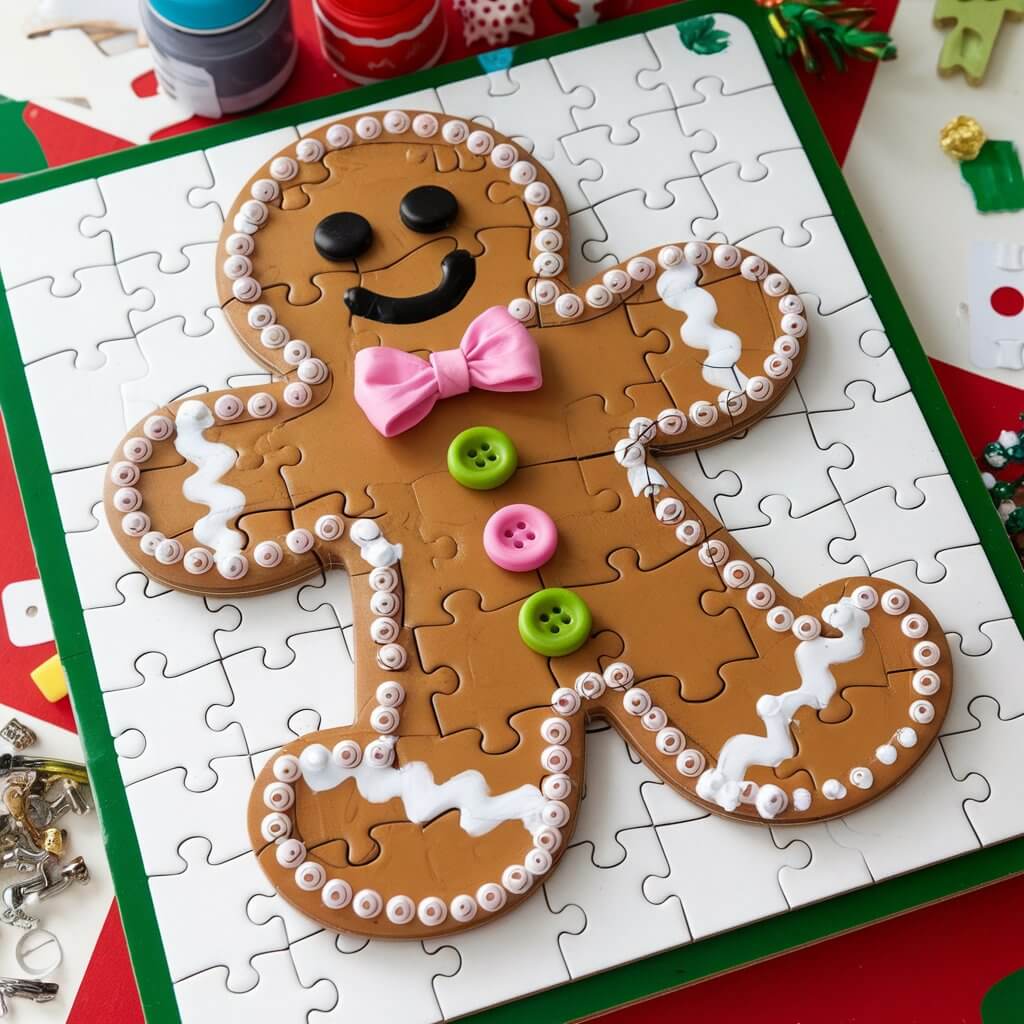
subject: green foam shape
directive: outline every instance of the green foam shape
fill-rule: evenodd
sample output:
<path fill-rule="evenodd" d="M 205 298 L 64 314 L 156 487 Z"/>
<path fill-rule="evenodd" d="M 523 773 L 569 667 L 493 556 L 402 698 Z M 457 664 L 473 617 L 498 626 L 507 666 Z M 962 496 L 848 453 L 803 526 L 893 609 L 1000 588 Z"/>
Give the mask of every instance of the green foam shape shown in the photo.
<path fill-rule="evenodd" d="M 1024 209 L 1024 175 L 1016 148 L 1013 142 L 1005 140 L 989 140 L 982 147 L 977 157 L 971 161 L 961 161 L 961 174 L 972 191 L 978 211 L 983 213 L 1016 211 Z"/>
<path fill-rule="evenodd" d="M 997 982 L 984 996 L 981 1007 L 982 1024 L 1019 1024 L 1024 1003 L 1024 967 Z"/>

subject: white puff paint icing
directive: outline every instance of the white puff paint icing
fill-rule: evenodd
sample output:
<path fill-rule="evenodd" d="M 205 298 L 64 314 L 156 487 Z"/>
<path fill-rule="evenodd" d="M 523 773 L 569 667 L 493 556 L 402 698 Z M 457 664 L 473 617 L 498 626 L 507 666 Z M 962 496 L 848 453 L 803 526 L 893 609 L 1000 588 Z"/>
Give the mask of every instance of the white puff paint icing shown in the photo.
<path fill-rule="evenodd" d="M 794 655 L 801 682 L 800 688 L 777 695 L 766 694 L 757 699 L 756 712 L 765 725 L 765 735 L 738 734 L 729 738 L 722 747 L 715 767 L 703 773 L 697 785 L 697 793 L 701 798 L 715 803 L 731 812 L 740 802 L 740 787 L 751 764 L 774 767 L 795 754 L 796 747 L 791 731 L 792 716 L 802 707 L 825 709 L 836 691 L 836 681 L 830 670 L 832 665 L 853 661 L 862 654 L 864 647 L 863 633 L 869 622 L 868 613 L 844 596 L 837 604 L 826 607 L 822 613 L 822 620 L 842 633 L 838 639 L 820 636 L 798 643 Z"/>
<path fill-rule="evenodd" d="M 712 294 L 698 285 L 699 267 L 689 263 L 662 272 L 657 282 L 657 293 L 669 307 L 685 314 L 686 319 L 680 329 L 680 337 L 688 346 L 707 350 L 708 354 L 703 366 L 703 378 L 714 388 L 735 390 L 747 386 L 747 377 L 735 367 L 742 352 L 742 342 L 739 336 L 715 323 L 719 308 Z"/>
<path fill-rule="evenodd" d="M 635 496 L 655 497 L 659 495 L 662 488 L 667 486 L 667 482 L 657 469 L 649 466 L 645 463 L 627 468 L 627 475 L 629 484 Z"/>
<path fill-rule="evenodd" d="M 236 463 L 239 454 L 227 444 L 208 441 L 203 435 L 204 431 L 214 425 L 214 415 L 207 406 L 197 400 L 189 400 L 180 405 L 175 419 L 176 433 L 174 444 L 177 452 L 198 469 L 184 481 L 182 489 L 185 499 L 206 506 L 211 510 L 194 524 L 193 533 L 197 541 L 213 549 L 216 563 L 242 552 L 245 538 L 242 533 L 229 527 L 228 522 L 244 510 L 247 497 L 237 488 L 221 483 L 221 479 Z"/>
<path fill-rule="evenodd" d="M 349 778 L 354 780 L 361 797 L 372 803 L 384 803 L 396 797 L 401 798 L 408 820 L 423 825 L 449 810 L 458 809 L 460 825 L 468 835 L 483 836 L 506 821 L 520 820 L 532 836 L 545 826 L 540 814 L 548 801 L 536 786 L 526 784 L 508 792 L 492 795 L 483 774 L 472 769 L 461 772 L 440 784 L 435 782 L 431 769 L 425 762 L 413 761 L 396 768 L 373 765 L 366 757 L 355 767 L 341 767 L 324 745 L 312 744 L 300 753 L 299 762 L 304 780 L 315 792 L 335 788 Z"/>
<path fill-rule="evenodd" d="M 386 568 L 398 562 L 402 558 L 403 549 L 401 544 L 393 544 L 384 537 L 376 523 L 369 519 L 363 519 L 356 522 L 350 532 L 350 538 L 358 545 L 362 559 L 376 568 Z"/>

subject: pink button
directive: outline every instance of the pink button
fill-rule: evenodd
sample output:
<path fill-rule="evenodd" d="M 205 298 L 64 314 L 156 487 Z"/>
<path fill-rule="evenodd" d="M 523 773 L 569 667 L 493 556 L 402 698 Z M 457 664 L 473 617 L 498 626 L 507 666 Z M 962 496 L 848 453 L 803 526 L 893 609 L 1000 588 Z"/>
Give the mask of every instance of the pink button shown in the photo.
<path fill-rule="evenodd" d="M 537 507 L 527 504 L 514 504 L 503 507 L 492 515 L 485 526 L 483 537 L 485 552 L 494 563 L 507 570 L 517 572 L 531 571 L 546 563 L 554 553 L 558 542 L 558 533 L 556 525 L 549 515 Z"/>

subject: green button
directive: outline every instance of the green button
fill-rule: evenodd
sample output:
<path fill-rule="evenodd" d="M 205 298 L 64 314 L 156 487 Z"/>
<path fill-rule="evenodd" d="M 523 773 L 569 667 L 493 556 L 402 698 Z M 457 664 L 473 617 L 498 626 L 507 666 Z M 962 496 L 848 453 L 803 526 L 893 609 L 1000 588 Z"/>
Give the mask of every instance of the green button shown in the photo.
<path fill-rule="evenodd" d="M 503 431 L 487 426 L 477 426 L 468 429 L 457 435 L 451 443 L 447 453 L 448 470 L 458 483 L 468 488 L 479 490 L 489 490 L 499 487 L 512 476 L 518 466 L 518 454 L 512 441 Z"/>
<path fill-rule="evenodd" d="M 524 643 L 535 652 L 550 657 L 558 657 L 570 654 L 580 648 L 590 636 L 592 621 L 591 613 L 584 600 L 571 591 L 563 588 L 549 588 L 533 594 L 521 607 L 518 622 L 519 632 Z"/>

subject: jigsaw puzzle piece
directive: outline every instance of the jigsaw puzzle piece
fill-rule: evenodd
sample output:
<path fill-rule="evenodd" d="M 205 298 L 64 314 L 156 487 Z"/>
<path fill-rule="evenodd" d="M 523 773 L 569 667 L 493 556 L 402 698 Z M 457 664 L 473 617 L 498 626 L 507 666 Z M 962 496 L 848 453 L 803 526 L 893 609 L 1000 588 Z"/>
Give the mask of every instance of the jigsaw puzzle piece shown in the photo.
<path fill-rule="evenodd" d="M 570 976 L 577 978 L 604 971 L 621 963 L 624 949 L 633 960 L 688 942 L 691 938 L 680 902 L 669 898 L 655 905 L 644 896 L 644 881 L 650 877 L 667 877 L 669 868 L 653 825 L 621 831 L 618 838 L 626 854 L 615 866 L 598 867 L 590 861 L 590 844 L 575 845 L 566 854 L 560 870 L 545 885 L 551 908 L 557 911 L 571 905 L 582 909 L 587 923 L 582 933 L 561 935 L 559 943 Z"/>
<path fill-rule="evenodd" d="M 806 593 L 827 581 L 843 575 L 868 575 L 867 564 L 858 556 L 842 566 L 829 556 L 829 542 L 836 537 L 854 538 L 854 528 L 841 501 L 834 501 L 802 516 L 792 516 L 790 498 L 780 495 L 770 495 L 761 501 L 758 508 L 770 520 L 766 525 L 733 530 L 732 535 L 750 556 L 762 563 L 773 576 L 778 575 L 795 593 Z"/>
<path fill-rule="evenodd" d="M 278 892 L 270 896 L 260 893 L 253 895 L 247 903 L 247 914 L 253 923 L 262 925 L 272 921 L 279 921 L 284 927 L 290 948 L 297 942 L 323 931 L 321 924 L 301 912 L 285 900 Z"/>
<path fill-rule="evenodd" d="M 103 489 L 107 473 L 107 465 L 97 465 L 53 474 L 51 478 L 63 530 L 68 534 L 96 530 L 102 516 Z"/>
<path fill-rule="evenodd" d="M 437 90 L 442 108 L 448 114 L 480 121 L 495 128 L 521 145 L 543 162 L 554 156 L 559 139 L 575 131 L 576 125 L 571 112 L 573 107 L 589 107 L 595 99 L 591 88 L 581 84 L 563 91 L 548 60 L 536 60 L 484 75 L 475 76 L 441 86 Z"/>
<path fill-rule="evenodd" d="M 50 289 L 52 278 L 40 279 L 8 290 L 6 297 L 23 362 L 28 363 L 69 350 L 76 352 L 75 366 L 81 371 L 101 368 L 106 359 L 98 347 L 103 343 L 132 337 L 131 317 L 133 312 L 154 307 L 154 294 L 136 283 L 125 283 L 124 288 L 117 268 L 113 266 L 86 267 L 78 272 L 79 290 L 66 298 L 53 294 Z"/>
<path fill-rule="evenodd" d="M 252 852 L 219 864 L 209 863 L 211 844 L 206 838 L 189 838 L 180 848 L 179 853 L 188 866 L 184 872 L 149 878 L 149 886 L 158 923 L 164 935 L 189 935 L 189 942 L 168 943 L 165 952 L 172 981 L 176 983 L 214 967 L 226 968 L 226 976 L 218 974 L 218 984 L 230 992 L 243 993 L 258 985 L 260 975 L 251 963 L 255 956 L 275 950 L 287 951 L 287 940 L 283 927 L 278 924 L 257 926 L 246 915 L 246 905 L 252 894 L 269 891 L 269 883 L 263 875 Z M 216 922 L 216 927 L 196 927 L 197 915 L 207 922 Z"/>
<path fill-rule="evenodd" d="M 142 685 L 104 693 L 104 703 L 123 781 L 126 786 L 173 768 L 184 768 L 184 786 L 196 793 L 216 785 L 217 775 L 211 764 L 212 760 L 248 753 L 243 733 L 237 725 L 230 725 L 218 734 L 207 727 L 205 716 L 210 704 L 230 702 L 231 693 L 222 664 L 215 662 L 176 676 L 168 676 L 161 667 L 167 663 L 162 655 L 151 654 L 138 660 L 138 667 L 144 678 Z"/>
<path fill-rule="evenodd" d="M 963 810 L 965 801 L 985 801 L 989 794 L 989 786 L 981 775 L 972 772 L 959 782 L 951 772 L 940 744 L 935 744 L 905 780 L 889 792 L 884 800 L 879 800 L 838 820 L 827 822 L 826 827 L 838 845 L 861 852 L 875 882 L 904 873 L 926 864 L 935 863 L 977 848 L 980 842 Z"/>
<path fill-rule="evenodd" d="M 312 1013 L 330 1013 L 340 1002 L 336 986 L 330 981 L 323 979 L 308 987 L 299 982 L 294 965 L 287 949 L 254 955 L 250 967 L 259 979 L 252 987 L 242 990 L 231 988 L 231 969 L 219 966 L 203 970 L 178 982 L 174 989 L 183 1022 L 215 1019 L 223 1024 L 249 1022 L 263 1020 L 304 1022 L 309 1020 Z"/>
<path fill-rule="evenodd" d="M 661 460 L 666 469 L 683 484 L 686 490 L 706 508 L 717 510 L 718 499 L 723 496 L 736 496 L 740 491 L 742 484 L 738 475 L 733 470 L 723 470 L 713 476 L 706 473 L 701 460 L 703 452 L 686 452 L 665 457 Z"/>
<path fill-rule="evenodd" d="M 784 866 L 779 871 L 778 881 L 789 906 L 795 908 L 826 899 L 834 895 L 871 884 L 872 878 L 865 861 L 859 851 L 840 846 L 832 837 L 825 822 L 812 825 L 770 828 L 776 846 L 784 850 L 792 843 L 798 843 L 810 850 L 810 861 L 804 867 Z"/>
<path fill-rule="evenodd" d="M 869 381 L 875 388 L 875 401 L 883 402 L 910 392 L 910 385 L 888 340 L 880 329 L 881 325 L 871 300 L 867 297 L 831 314 L 821 315 L 814 296 L 805 294 L 805 315 L 808 321 L 808 332 L 813 341 L 808 350 L 796 385 L 810 413 L 853 408 L 853 401 L 844 389 L 853 381 Z"/>
<path fill-rule="evenodd" d="M 729 163 L 738 163 L 740 178 L 747 181 L 758 180 L 768 174 L 768 167 L 761 159 L 764 154 L 801 146 L 799 139 L 775 87 L 771 85 L 745 91 L 739 95 L 725 93 L 723 80 L 711 77 L 700 79 L 694 87 L 704 101 L 683 106 L 678 112 L 684 131 L 689 135 L 700 132 L 708 133 L 714 140 L 713 148 L 700 150 L 693 155 L 698 171 L 703 174 Z"/>
<path fill-rule="evenodd" d="M 461 965 L 458 954 L 449 946 L 440 944 L 429 953 L 421 942 L 407 941 L 368 940 L 324 930 L 291 945 L 290 950 L 299 977 L 307 986 L 320 979 L 328 979 L 338 988 L 340 996 L 338 1007 L 325 1020 L 341 1022 L 351 1021 L 354 1014 L 369 1006 L 383 1020 L 413 1024 L 434 1024 L 443 1018 L 433 987 L 434 980 L 455 977 Z"/>
<path fill-rule="evenodd" d="M 218 781 L 209 789 L 196 792 L 185 787 L 185 769 L 175 768 L 139 781 L 125 789 L 146 875 L 170 875 L 186 870 L 187 864 L 177 851 L 187 838 L 200 837 L 211 843 L 207 860 L 213 865 L 247 854 L 250 848 L 244 817 L 237 812 L 247 801 L 254 777 L 249 757 L 243 755 L 215 759 L 211 764 Z"/>
<path fill-rule="evenodd" d="M 607 250 L 608 237 L 593 208 L 587 207 L 569 216 L 569 243 L 567 247 L 569 281 L 575 285 L 595 277 L 616 264 L 619 260 Z M 592 260 L 588 254 L 593 251 L 605 251 Z"/>
<path fill-rule="evenodd" d="M 117 582 L 122 578 L 138 570 L 137 565 L 129 559 L 109 529 L 98 527 L 91 530 L 67 534 L 65 540 L 73 571 L 78 598 L 83 609 L 90 609 L 119 604 L 124 600 L 117 588 Z M 95 508 L 97 516 L 103 516 L 102 508 Z"/>
<path fill-rule="evenodd" d="M 895 488 L 886 486 L 846 503 L 846 509 L 855 527 L 854 539 L 834 538 L 828 548 L 830 557 L 843 564 L 860 554 L 873 575 L 909 558 L 917 563 L 917 575 L 920 582 L 933 583 L 945 577 L 946 567 L 937 560 L 936 554 L 949 548 L 977 544 L 977 535 L 959 497 L 951 477 L 943 475 L 922 478 L 916 481 L 917 486 L 926 496 L 923 502 L 909 510 L 897 505 Z"/>
<path fill-rule="evenodd" d="M 806 218 L 801 225 L 801 238 L 786 243 L 781 227 L 769 227 L 744 238 L 744 246 L 783 269 L 792 281 L 798 282 L 804 295 L 805 305 L 817 309 L 822 316 L 830 315 L 866 298 L 867 290 L 835 218 L 831 215 Z M 810 336 L 817 342 L 820 337 L 812 323 Z M 803 235 L 809 235 L 810 240 L 803 239 Z"/>
<path fill-rule="evenodd" d="M 636 77 L 641 88 L 656 88 L 663 84 L 669 88 L 677 106 L 699 103 L 703 94 L 696 90 L 696 83 L 707 77 L 715 77 L 723 81 L 723 92 L 727 95 L 772 84 L 771 75 L 750 30 L 744 22 L 730 15 L 716 13 L 710 17 L 690 18 L 646 33 L 646 37 L 656 56 L 660 66 L 655 69 L 641 69 Z M 685 45 L 683 41 L 703 26 L 697 22 L 708 23 L 706 29 L 726 35 L 720 40 L 724 45 L 707 46 Z"/>
<path fill-rule="evenodd" d="M 84 218 L 104 216 L 104 202 L 96 181 L 88 179 L 0 204 L 0 268 L 5 288 L 10 289 L 44 278 L 50 279 L 49 290 L 53 296 L 70 297 L 83 286 L 77 274 L 85 268 L 110 264 L 115 260 L 109 236 L 87 237 L 78 228 Z M 42 226 L 45 243 L 40 244 Z"/>
<path fill-rule="evenodd" d="M 208 334 L 216 326 L 208 312 L 221 305 L 216 290 L 216 268 L 217 246 L 215 242 L 183 246 L 183 254 L 188 260 L 188 267 L 176 273 L 163 273 L 159 268 L 159 255 L 148 252 L 119 264 L 117 270 L 125 289 L 144 289 L 156 298 L 147 308 L 129 312 L 128 317 L 132 330 L 138 335 L 162 321 L 184 318 L 184 334 L 193 337 Z"/>
<path fill-rule="evenodd" d="M 449 1020 L 485 1005 L 495 1005 L 544 988 L 552 987 L 570 980 L 570 975 L 559 948 L 560 937 L 566 934 L 579 934 L 586 926 L 585 912 L 575 905 L 566 906 L 556 913 L 551 911 L 543 885 L 515 911 L 489 923 L 487 927 L 474 929 L 449 939 L 426 940 L 422 946 L 430 954 L 448 945 L 457 952 L 461 961 L 460 969 L 452 976 L 434 978 L 434 990 L 444 1017 Z"/>
<path fill-rule="evenodd" d="M 944 736 L 941 741 L 954 777 L 968 780 L 978 774 L 988 783 L 989 797 L 979 802 L 965 802 L 964 811 L 983 846 L 1019 835 L 1024 828 L 1024 714 L 1006 718 L 996 698 L 981 696 L 972 701 L 969 711 L 976 721 L 976 727 L 971 730 Z"/>
<path fill-rule="evenodd" d="M 105 209 L 101 215 L 89 215 L 82 218 L 80 228 L 85 238 L 95 238 L 105 232 L 111 240 L 115 261 L 119 263 L 145 253 L 156 252 L 159 256 L 158 268 L 166 274 L 185 270 L 189 263 L 183 247 L 192 244 L 217 241 L 221 231 L 222 219 L 215 208 L 207 207 L 197 210 L 184 201 L 193 187 L 212 187 L 213 181 L 203 153 L 191 152 L 141 165 L 101 177 L 98 182 Z"/>
<path fill-rule="evenodd" d="M 115 585 L 121 603 L 85 610 L 84 617 L 92 649 L 100 688 L 104 692 L 126 689 L 143 684 L 144 674 L 135 667 L 141 656 L 165 660 L 167 676 L 177 676 L 218 660 L 220 655 L 215 641 L 217 630 L 238 629 L 242 615 L 234 608 L 221 609 L 207 606 L 201 597 L 172 590 L 154 593 L 146 588 L 151 585 L 143 573 L 133 572 L 118 579 Z M 172 621 L 180 639 L 175 643 L 168 643 L 167 626 Z M 150 667 L 149 675 L 160 675 L 159 668 Z"/>
<path fill-rule="evenodd" d="M 724 525 L 730 529 L 765 525 L 767 520 L 759 506 L 763 499 L 783 486 L 791 504 L 791 515 L 800 517 L 838 500 L 839 496 L 830 476 L 830 470 L 848 467 L 853 462 L 853 454 L 844 444 L 834 444 L 823 450 L 817 445 L 807 416 L 796 414 L 765 419 L 756 426 L 757 445 L 748 443 L 752 438 L 742 437 L 726 441 L 700 452 L 701 465 L 708 476 L 716 477 L 725 470 L 734 470 L 741 482 L 741 490 L 735 496 L 721 495 L 716 503 Z M 779 478 L 777 460 L 765 455 L 771 453 L 786 459 L 787 469 L 784 484 Z"/>
<path fill-rule="evenodd" d="M 582 187 L 585 182 L 598 180 L 603 172 L 597 160 L 587 156 L 578 163 L 570 159 L 562 140 L 558 139 L 553 146 L 551 155 L 540 157 L 540 162 L 557 183 L 567 212 L 570 216 L 583 210 L 589 205 Z"/>
<path fill-rule="evenodd" d="M 135 339 L 128 338 L 100 344 L 98 350 L 104 361 L 101 367 L 90 369 L 77 368 L 74 351 L 62 352 L 30 364 L 25 371 L 49 468 L 53 472 L 75 469 L 106 462 L 126 427 L 121 400 L 121 387 L 127 382 L 145 376 L 147 365 Z M 68 430 L 68 416 L 83 408 L 83 396 L 88 396 L 88 414 L 76 416 L 75 430 Z"/>
<path fill-rule="evenodd" d="M 663 210 L 673 204 L 675 197 L 666 187 L 666 181 L 699 175 L 694 154 L 710 152 L 714 146 L 714 137 L 708 130 L 685 131 L 676 110 L 668 109 L 633 117 L 629 123 L 636 133 L 636 139 L 624 145 L 612 142 L 612 129 L 605 125 L 592 127 L 562 138 L 562 142 L 571 160 L 578 165 L 592 158 L 603 168 L 598 180 L 583 180 L 581 187 L 591 205 L 632 190 L 641 191 L 647 208 Z"/>
<path fill-rule="evenodd" d="M 289 718 L 298 710 L 310 709 L 318 713 L 324 729 L 349 724 L 355 720 L 354 691 L 354 671 L 340 629 L 326 629 L 292 636 L 287 641 L 296 655 L 291 664 L 280 668 L 269 668 L 264 664 L 262 648 L 250 649 L 223 659 L 223 669 L 231 688 L 231 699 L 210 701 L 205 720 L 216 733 L 234 724 L 242 729 L 249 750 L 255 751 L 283 745 L 294 738 L 288 727 Z"/>
<path fill-rule="evenodd" d="M 739 176 L 739 164 L 731 163 L 702 175 L 701 180 L 715 204 L 718 214 L 713 218 L 696 218 L 693 228 L 701 239 L 721 234 L 726 241 L 736 244 L 769 227 L 782 228 L 782 242 L 788 246 L 806 245 L 812 238 L 803 225 L 808 219 L 827 216 L 832 212 L 803 149 L 791 149 L 762 155 L 761 162 L 768 167 L 768 174 L 756 181 L 745 181 Z M 764 224 L 765 219 L 782 218 L 783 224 Z"/>
<path fill-rule="evenodd" d="M 776 846 L 768 829 L 751 828 L 712 814 L 697 820 L 657 827 L 656 831 L 670 869 L 668 877 L 650 876 L 643 882 L 643 894 L 651 903 L 660 904 L 675 896 L 682 905 L 692 937 L 697 939 L 785 911 L 788 906 L 778 876 L 784 867 L 799 869 L 810 864 L 810 852 L 802 843 L 794 842 L 782 850 Z"/>
<path fill-rule="evenodd" d="M 948 734 L 975 729 L 978 723 L 970 710 L 971 701 L 980 696 L 992 697 L 1000 706 L 1000 715 L 1007 720 L 1024 714 L 1024 690 L 1019 681 L 1020 667 L 1024 660 L 1024 638 L 1013 619 L 984 622 L 979 628 L 979 635 L 991 646 L 987 652 L 980 655 L 968 654 L 956 648 L 956 635 L 951 636 L 951 647 L 954 663 L 954 686 L 949 710 L 943 724 L 944 732 Z"/>
<path fill-rule="evenodd" d="M 199 184 L 190 189 L 186 195 L 188 205 L 199 210 L 211 203 L 215 205 L 224 220 L 244 185 L 253 176 L 253 170 L 271 159 L 288 144 L 297 141 L 299 136 L 295 128 L 286 127 L 250 136 L 203 150 L 211 179 L 209 183 Z M 212 283 L 213 275 L 208 280 Z"/>

